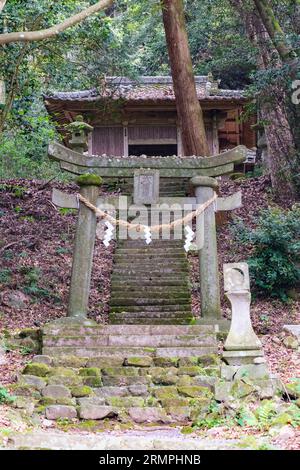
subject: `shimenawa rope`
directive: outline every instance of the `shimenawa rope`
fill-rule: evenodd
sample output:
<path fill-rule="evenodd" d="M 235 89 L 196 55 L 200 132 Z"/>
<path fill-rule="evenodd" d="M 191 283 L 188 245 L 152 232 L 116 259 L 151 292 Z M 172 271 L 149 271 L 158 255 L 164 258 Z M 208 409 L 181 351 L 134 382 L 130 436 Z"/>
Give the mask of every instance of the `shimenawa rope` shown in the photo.
<path fill-rule="evenodd" d="M 79 200 L 95 213 L 99 217 L 111 223 L 112 225 L 117 226 L 127 227 L 129 229 L 134 229 L 139 232 L 142 229 L 149 226 L 138 224 L 134 224 L 124 220 L 115 218 L 104 211 L 100 209 L 95 206 L 87 199 L 80 194 L 77 195 Z M 157 232 L 163 229 L 170 228 L 171 229 L 183 224 L 185 225 L 205 211 L 209 206 L 215 202 L 218 197 L 216 193 L 213 197 L 203 204 L 199 206 L 197 210 L 191 212 L 184 217 L 176 220 L 168 224 L 162 224 L 149 227 L 152 233 Z"/>

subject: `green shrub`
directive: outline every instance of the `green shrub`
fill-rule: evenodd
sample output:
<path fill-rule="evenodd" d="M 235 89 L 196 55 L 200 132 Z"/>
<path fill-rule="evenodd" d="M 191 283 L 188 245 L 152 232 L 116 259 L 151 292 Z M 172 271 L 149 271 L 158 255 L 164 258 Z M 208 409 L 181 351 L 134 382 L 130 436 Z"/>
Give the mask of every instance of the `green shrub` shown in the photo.
<path fill-rule="evenodd" d="M 248 260 L 250 271 L 251 279 L 257 293 L 264 295 L 281 298 L 283 300 L 287 300 L 287 291 L 296 286 L 300 279 L 300 270 L 299 266 L 300 258 L 300 208 L 296 206 L 294 210 L 283 210 L 279 208 L 274 208 L 262 211 L 257 221 L 257 227 L 253 230 L 246 227 L 243 223 L 239 222 L 234 226 L 234 233 L 239 242 L 252 248 L 252 254 Z"/>
<path fill-rule="evenodd" d="M 12 274 L 12 271 L 9 269 L 5 268 L 5 269 L 0 270 L 0 284 L 8 284 L 10 282 Z"/>
<path fill-rule="evenodd" d="M 4 387 L 0 386 L 0 404 L 7 404 L 11 403 L 15 401 L 15 397 L 11 396 L 7 389 Z"/>

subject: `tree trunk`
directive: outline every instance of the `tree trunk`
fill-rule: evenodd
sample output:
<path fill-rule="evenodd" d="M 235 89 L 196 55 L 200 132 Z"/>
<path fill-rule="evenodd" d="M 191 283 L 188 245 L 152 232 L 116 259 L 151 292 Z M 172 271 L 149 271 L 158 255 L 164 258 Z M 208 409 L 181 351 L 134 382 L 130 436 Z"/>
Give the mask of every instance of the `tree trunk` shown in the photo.
<path fill-rule="evenodd" d="M 299 75 L 300 62 L 296 52 L 289 43 L 283 29 L 278 21 L 270 4 L 267 0 L 253 0 L 262 23 L 266 29 L 272 41 L 274 47 L 277 51 L 283 64 L 287 65 L 289 70 L 288 75 L 291 81 L 296 81 Z M 300 106 L 292 102 L 293 90 L 287 79 L 286 91 L 287 95 L 287 105 L 289 122 L 293 133 L 295 145 L 298 152 L 300 152 Z M 299 20 L 299 11 L 300 5 L 299 0 L 295 0 L 293 4 L 294 11 Z"/>
<path fill-rule="evenodd" d="M 260 108 L 261 117 L 264 122 L 265 133 L 268 146 L 268 160 L 267 165 L 271 178 L 272 186 L 278 200 L 285 202 L 286 198 L 295 200 L 295 192 L 292 174 L 291 155 L 295 154 L 295 146 L 293 134 L 288 117 L 284 98 L 285 90 L 279 89 L 269 89 L 267 96 L 264 91 L 258 98 L 258 104 Z M 269 36 L 260 16 L 256 13 L 255 9 L 249 9 L 243 0 L 230 0 L 231 4 L 238 12 L 241 16 L 246 27 L 246 34 L 253 45 L 257 48 L 259 52 L 257 60 L 257 65 L 260 70 L 266 70 L 270 67 L 274 67 L 274 49 L 269 43 Z M 278 56 L 278 67 L 282 65 Z"/>
<path fill-rule="evenodd" d="M 195 82 L 191 58 L 186 28 L 183 4 L 183 0 L 162 0 L 162 7 L 163 19 L 173 82 L 179 125 L 181 130 L 184 155 L 189 156 L 195 155 L 200 156 L 209 156 L 209 151 L 205 132 L 205 128 L 202 110 L 197 95 Z"/>

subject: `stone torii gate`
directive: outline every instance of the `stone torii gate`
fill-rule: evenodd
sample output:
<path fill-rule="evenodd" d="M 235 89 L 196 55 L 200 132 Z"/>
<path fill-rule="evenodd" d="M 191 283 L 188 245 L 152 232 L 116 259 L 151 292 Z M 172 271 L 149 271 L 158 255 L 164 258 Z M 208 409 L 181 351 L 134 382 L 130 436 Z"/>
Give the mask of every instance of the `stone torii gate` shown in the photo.
<path fill-rule="evenodd" d="M 242 145 L 220 155 L 209 157 L 179 157 L 175 156 L 165 157 L 123 157 L 91 156 L 83 154 L 87 149 L 88 136 L 92 129 L 89 125 L 82 122 L 80 118 L 69 126 L 72 133 L 70 144 L 72 150 L 56 142 L 50 144 L 48 148 L 49 158 L 59 162 L 61 169 L 79 176 L 76 181 L 80 186 L 80 193 L 93 204 L 99 207 L 106 202 L 114 205 L 114 198 L 105 199 L 98 197 L 98 188 L 104 178 L 134 178 L 135 185 L 139 185 L 137 174 L 144 171 L 152 172 L 154 189 L 154 198 L 153 203 L 163 202 L 165 198 L 159 198 L 157 178 L 188 178 L 195 191 L 195 198 L 171 198 L 183 206 L 185 200 L 195 208 L 211 199 L 217 190 L 218 184 L 216 177 L 230 173 L 234 171 L 234 164 L 243 162 L 246 157 L 247 149 Z M 200 287 L 202 318 L 200 322 L 206 324 L 222 324 L 221 313 L 215 211 L 227 211 L 235 209 L 241 206 L 241 192 L 227 198 L 217 198 L 215 206 L 211 205 L 205 212 L 203 219 L 204 233 L 203 243 L 199 253 Z M 96 230 L 96 217 L 93 212 L 80 202 L 75 241 L 68 311 L 68 316 L 75 317 L 85 317 L 87 313 L 93 254 Z M 53 203 L 60 207 L 78 208 L 77 197 L 54 190 L 53 195 Z M 134 197 L 138 198 L 138 188 Z"/>

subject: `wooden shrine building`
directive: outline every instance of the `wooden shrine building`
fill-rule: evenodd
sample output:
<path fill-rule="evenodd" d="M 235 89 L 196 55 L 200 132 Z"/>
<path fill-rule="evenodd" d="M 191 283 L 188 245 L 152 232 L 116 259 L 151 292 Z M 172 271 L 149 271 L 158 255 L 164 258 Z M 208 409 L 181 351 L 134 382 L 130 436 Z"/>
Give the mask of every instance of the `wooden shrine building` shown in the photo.
<path fill-rule="evenodd" d="M 171 77 L 166 76 L 154 77 L 141 77 L 136 81 L 121 77 L 107 77 L 100 87 L 91 90 L 70 92 L 57 92 L 44 97 L 46 108 L 57 124 L 58 129 L 64 136 L 65 144 L 69 145 L 66 130 L 66 125 L 73 121 L 78 114 L 82 114 L 85 121 L 92 125 L 94 129 L 89 142 L 89 154 L 94 155 L 125 156 L 131 155 L 164 156 L 173 155 L 184 156 L 181 141 L 180 129 L 177 124 L 176 104 Z M 251 127 L 253 121 L 244 122 L 239 119 L 244 107 L 249 100 L 241 90 L 227 90 L 219 88 L 219 83 L 210 76 L 196 76 L 197 93 L 204 113 L 205 123 L 211 154 L 215 155 L 242 144 L 249 149 L 256 147 L 256 135 Z"/>

